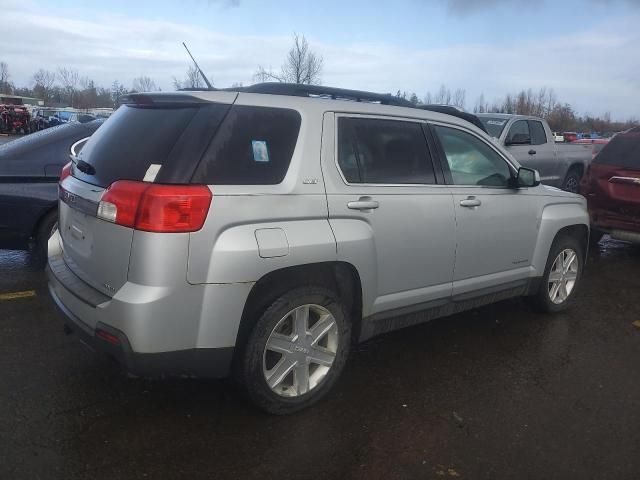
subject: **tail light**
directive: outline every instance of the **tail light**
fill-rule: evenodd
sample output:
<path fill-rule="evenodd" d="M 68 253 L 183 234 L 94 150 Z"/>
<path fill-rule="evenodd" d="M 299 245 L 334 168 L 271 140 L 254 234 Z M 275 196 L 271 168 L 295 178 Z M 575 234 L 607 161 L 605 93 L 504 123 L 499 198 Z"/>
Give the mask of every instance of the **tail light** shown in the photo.
<path fill-rule="evenodd" d="M 170 233 L 198 231 L 202 228 L 210 206 L 212 195 L 208 187 L 201 185 L 171 185 L 153 184 L 142 182 L 122 180 L 114 182 L 104 193 L 98 207 L 97 216 L 102 219 L 120 225 L 144 231 Z"/>
<path fill-rule="evenodd" d="M 62 181 L 71 175 L 72 162 L 68 162 L 62 169 L 59 182 L 61 183 Z"/>

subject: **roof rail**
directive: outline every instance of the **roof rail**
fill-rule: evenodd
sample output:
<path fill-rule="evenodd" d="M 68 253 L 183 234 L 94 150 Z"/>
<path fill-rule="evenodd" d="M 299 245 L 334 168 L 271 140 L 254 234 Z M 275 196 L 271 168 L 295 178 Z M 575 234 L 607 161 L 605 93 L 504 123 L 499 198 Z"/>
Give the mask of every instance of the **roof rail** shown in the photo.
<path fill-rule="evenodd" d="M 458 107 L 449 105 L 416 105 L 403 98 L 388 94 L 380 94 L 371 92 L 313 85 L 273 82 L 265 82 L 243 87 L 234 87 L 221 89 L 211 88 L 185 88 L 180 91 L 208 90 L 213 91 L 226 91 L 267 94 L 304 97 L 313 97 L 361 102 L 376 103 L 384 105 L 397 106 L 427 110 L 450 115 L 468 121 L 486 133 L 486 128 L 476 115 L 469 113 Z"/>
<path fill-rule="evenodd" d="M 264 82 L 245 87 L 231 88 L 225 90 L 237 91 L 242 92 L 307 97 L 315 97 L 344 100 L 359 102 L 380 103 L 378 104 L 408 107 L 414 107 L 414 104 L 405 99 L 388 94 L 381 94 L 363 91 L 313 85 L 272 82 Z"/>

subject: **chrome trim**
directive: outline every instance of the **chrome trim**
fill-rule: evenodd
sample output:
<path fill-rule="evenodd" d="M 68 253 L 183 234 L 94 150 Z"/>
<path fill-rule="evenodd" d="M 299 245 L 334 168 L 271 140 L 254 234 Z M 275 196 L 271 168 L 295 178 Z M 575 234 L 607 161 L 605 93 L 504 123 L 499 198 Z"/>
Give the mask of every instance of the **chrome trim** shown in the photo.
<path fill-rule="evenodd" d="M 72 145 L 70 149 L 71 153 L 74 157 L 77 156 L 76 149 L 81 143 L 88 141 L 90 137 L 86 137 L 77 141 Z"/>

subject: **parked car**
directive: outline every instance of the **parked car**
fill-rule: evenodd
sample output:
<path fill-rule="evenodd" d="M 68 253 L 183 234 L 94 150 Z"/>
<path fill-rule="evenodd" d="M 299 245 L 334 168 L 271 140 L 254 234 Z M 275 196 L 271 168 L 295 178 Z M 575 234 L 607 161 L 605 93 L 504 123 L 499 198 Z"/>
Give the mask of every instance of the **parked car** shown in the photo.
<path fill-rule="evenodd" d="M 543 183 L 574 193 L 578 192 L 581 177 L 591 160 L 591 148 L 586 145 L 557 143 L 546 121 L 536 117 L 517 115 L 489 113 L 477 115 L 487 128 L 491 136 L 495 137 L 522 165 L 535 169 L 539 172 Z"/>
<path fill-rule="evenodd" d="M 30 133 L 30 114 L 28 110 L 24 105 L 8 104 L 0 104 L 0 133 L 21 133 L 26 134 Z"/>
<path fill-rule="evenodd" d="M 579 137 L 578 133 L 576 132 L 565 132 L 563 133 L 564 141 L 567 142 L 572 142 L 578 139 Z"/>
<path fill-rule="evenodd" d="M 616 239 L 640 243 L 640 127 L 636 127 L 623 133 L 617 134 L 600 152 L 594 159 L 585 176 L 582 186 L 583 193 L 587 199 L 593 230 L 593 241 L 599 241 L 603 234 L 607 233 Z"/>
<path fill-rule="evenodd" d="M 97 350 L 108 353 L 135 375 L 222 377 L 234 371 L 254 403 L 270 413 L 290 413 L 315 403 L 332 388 L 345 364 L 352 342 L 499 300 L 526 295 L 545 311 L 564 310 L 574 295 L 581 278 L 590 233 L 585 199 L 541 184 L 534 170 L 521 167 L 510 153 L 457 113 L 444 114 L 418 108 L 398 97 L 322 87 L 267 83 L 226 91 L 133 94 L 87 142 L 76 160 L 64 168 L 60 184 L 60 226 L 49 241 L 49 289 L 69 328 Z"/>
<path fill-rule="evenodd" d="M 588 139 L 582 138 L 584 139 L 579 139 L 572 142 L 574 144 L 591 145 L 592 151 L 592 160 L 600 152 L 605 145 L 609 142 L 610 138 L 596 138 Z"/>
<path fill-rule="evenodd" d="M 93 121 L 97 119 L 97 117 L 93 115 L 85 113 L 79 112 L 73 112 L 69 117 L 67 120 L 67 123 L 85 123 Z"/>
<path fill-rule="evenodd" d="M 36 109 L 32 115 L 31 126 L 31 131 L 33 132 L 45 129 L 56 125 L 60 123 L 56 120 L 52 123 L 51 120 L 55 115 L 57 111 L 53 109 Z"/>
<path fill-rule="evenodd" d="M 16 139 L 0 146 L 0 248 L 27 249 L 33 239 L 39 252 L 44 255 L 48 238 L 57 220 L 58 182 L 62 168 L 69 160 L 69 155 L 73 146 L 77 149 L 81 147 L 80 141 L 89 137 L 102 122 L 97 121 L 84 124 L 64 125 Z"/>

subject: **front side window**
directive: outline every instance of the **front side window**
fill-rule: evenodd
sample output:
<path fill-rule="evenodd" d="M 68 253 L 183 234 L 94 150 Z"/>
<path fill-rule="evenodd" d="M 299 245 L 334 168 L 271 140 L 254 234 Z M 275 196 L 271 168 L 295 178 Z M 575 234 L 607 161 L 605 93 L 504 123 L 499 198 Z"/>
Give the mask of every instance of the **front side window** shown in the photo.
<path fill-rule="evenodd" d="M 528 123 L 526 120 L 518 120 L 512 125 L 506 138 L 506 145 L 526 145 L 531 144 L 531 136 Z"/>
<path fill-rule="evenodd" d="M 547 140 L 546 133 L 544 127 L 541 122 L 537 121 L 530 121 L 529 123 L 531 134 L 531 145 L 539 145 L 546 144 Z"/>
<path fill-rule="evenodd" d="M 511 171 L 506 161 L 501 157 L 489 146 L 475 136 L 457 129 L 439 126 L 435 126 L 434 129 L 443 149 L 454 185 L 472 185 L 498 187 L 508 187 L 511 176 Z"/>
<path fill-rule="evenodd" d="M 396 184 L 435 184 L 434 170 L 421 123 L 392 120 L 361 118 L 340 118 L 338 124 L 338 163 L 348 183 Z"/>

